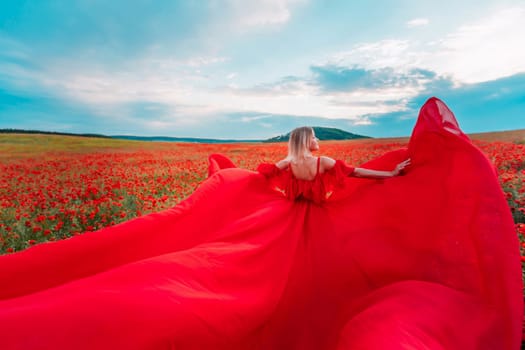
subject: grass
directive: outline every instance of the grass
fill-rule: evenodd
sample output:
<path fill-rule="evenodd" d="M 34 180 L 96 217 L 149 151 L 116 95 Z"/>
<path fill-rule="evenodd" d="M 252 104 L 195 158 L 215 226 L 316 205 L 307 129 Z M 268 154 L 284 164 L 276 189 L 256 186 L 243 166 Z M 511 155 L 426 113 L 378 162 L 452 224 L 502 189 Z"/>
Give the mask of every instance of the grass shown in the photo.
<path fill-rule="evenodd" d="M 38 158 L 44 155 L 57 154 L 81 154 L 111 151 L 134 151 L 144 149 L 151 149 L 158 148 L 158 144 L 149 142 L 115 139 L 54 135 L 34 134 L 0 134 L 0 162 L 8 160 L 12 160 L 30 158 Z"/>

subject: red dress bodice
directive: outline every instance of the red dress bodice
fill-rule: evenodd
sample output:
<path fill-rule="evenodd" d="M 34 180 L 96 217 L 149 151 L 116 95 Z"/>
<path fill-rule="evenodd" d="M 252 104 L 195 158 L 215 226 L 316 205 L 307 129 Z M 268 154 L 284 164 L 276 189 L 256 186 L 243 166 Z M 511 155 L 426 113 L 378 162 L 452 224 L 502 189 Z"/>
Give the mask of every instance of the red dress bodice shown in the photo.
<path fill-rule="evenodd" d="M 257 170 L 268 179 L 273 189 L 281 193 L 287 198 L 291 200 L 308 200 L 317 203 L 322 203 L 330 197 L 335 189 L 343 184 L 345 178 L 352 175 L 354 171 L 354 167 L 349 166 L 340 160 L 336 160 L 334 167 L 322 173 L 319 172 L 319 164 L 320 158 L 318 158 L 318 163 L 317 172 L 313 180 L 298 179 L 294 174 L 290 166 L 283 169 L 278 168 L 274 163 L 263 163 L 258 166 Z"/>

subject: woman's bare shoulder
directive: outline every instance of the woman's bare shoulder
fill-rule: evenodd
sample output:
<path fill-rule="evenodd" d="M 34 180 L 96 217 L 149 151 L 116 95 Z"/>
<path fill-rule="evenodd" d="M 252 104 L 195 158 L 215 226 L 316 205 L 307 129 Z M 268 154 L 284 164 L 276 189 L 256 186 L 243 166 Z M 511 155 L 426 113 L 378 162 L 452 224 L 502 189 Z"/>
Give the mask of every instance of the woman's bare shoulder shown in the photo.
<path fill-rule="evenodd" d="M 289 166 L 290 162 L 290 161 L 286 159 L 283 159 L 274 164 L 278 167 L 278 168 L 282 170 L 283 169 L 284 169 Z"/>
<path fill-rule="evenodd" d="M 326 156 L 321 156 L 320 159 L 321 167 L 325 170 L 329 170 L 329 169 L 333 168 L 336 162 L 334 159 Z"/>

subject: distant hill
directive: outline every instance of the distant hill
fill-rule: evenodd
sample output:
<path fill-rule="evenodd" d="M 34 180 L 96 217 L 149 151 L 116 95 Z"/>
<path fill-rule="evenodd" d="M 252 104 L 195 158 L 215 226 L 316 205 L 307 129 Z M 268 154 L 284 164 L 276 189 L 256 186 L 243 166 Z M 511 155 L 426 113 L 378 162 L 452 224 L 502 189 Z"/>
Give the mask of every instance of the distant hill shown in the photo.
<path fill-rule="evenodd" d="M 317 127 L 313 127 L 316 137 L 320 140 L 340 140 L 363 139 L 368 139 L 372 137 L 355 134 L 339 129 L 335 128 Z M 268 139 L 262 142 L 283 142 L 289 140 L 290 133 L 287 134 Z"/>

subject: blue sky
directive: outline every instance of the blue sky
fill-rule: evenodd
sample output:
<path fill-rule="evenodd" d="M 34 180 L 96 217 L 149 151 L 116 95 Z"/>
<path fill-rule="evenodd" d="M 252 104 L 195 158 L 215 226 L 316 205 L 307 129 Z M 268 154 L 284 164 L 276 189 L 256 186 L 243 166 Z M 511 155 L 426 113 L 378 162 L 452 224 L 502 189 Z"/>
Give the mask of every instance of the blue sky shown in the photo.
<path fill-rule="evenodd" d="M 525 3 L 521 0 L 502 0 L 428 1 L 264 0 L 256 1 L 234 0 L 143 0 L 131 1 L 71 0 L 37 1 L 9 0 L 0 2 L 0 128 L 22 128 L 63 132 L 251 139 L 273 137 L 301 125 L 328 126 L 375 137 L 410 136 L 420 107 L 428 97 L 437 96 L 448 104 L 466 133 L 525 128 Z"/>

